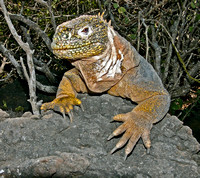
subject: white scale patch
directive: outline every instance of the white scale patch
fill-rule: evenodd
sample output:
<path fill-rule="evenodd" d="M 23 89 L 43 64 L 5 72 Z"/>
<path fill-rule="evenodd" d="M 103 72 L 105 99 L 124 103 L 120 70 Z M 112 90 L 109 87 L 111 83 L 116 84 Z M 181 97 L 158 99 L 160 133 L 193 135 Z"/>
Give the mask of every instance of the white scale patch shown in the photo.
<path fill-rule="evenodd" d="M 68 38 L 70 41 L 72 34 L 71 36 L 71 32 L 70 31 Z"/>
<path fill-rule="evenodd" d="M 78 35 L 82 36 L 81 37 L 81 38 L 86 39 L 90 36 L 93 32 L 92 28 L 90 26 L 86 26 L 78 30 Z M 88 32 L 86 32 L 82 31 L 86 28 L 88 29 Z"/>
<path fill-rule="evenodd" d="M 108 77 L 114 78 L 115 74 L 118 73 L 120 74 L 121 72 L 121 64 L 124 58 L 123 54 L 119 49 L 118 52 L 121 56 L 121 58 L 119 59 L 117 59 L 117 55 L 116 48 L 114 45 L 114 43 L 113 39 L 115 35 L 115 33 L 112 28 L 108 28 L 108 35 L 109 43 L 110 47 L 108 47 L 105 53 L 106 54 L 104 54 L 100 56 L 96 56 L 96 59 L 100 59 L 101 63 L 97 64 L 96 68 L 98 71 L 97 75 L 96 73 L 97 79 L 97 81 L 101 81 L 102 80 L 102 76 L 106 75 Z M 106 55 L 106 57 L 102 56 L 105 55 Z"/>

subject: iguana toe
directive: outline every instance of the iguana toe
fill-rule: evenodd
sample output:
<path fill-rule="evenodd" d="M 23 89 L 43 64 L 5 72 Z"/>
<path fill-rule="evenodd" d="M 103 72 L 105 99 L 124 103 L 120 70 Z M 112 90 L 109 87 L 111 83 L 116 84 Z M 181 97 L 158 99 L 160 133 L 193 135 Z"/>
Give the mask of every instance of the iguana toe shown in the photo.
<path fill-rule="evenodd" d="M 137 114 L 130 112 L 131 113 L 124 114 L 120 114 L 114 117 L 113 119 L 117 121 L 121 121 L 125 122 L 116 129 L 113 132 L 108 138 L 107 140 L 109 140 L 116 136 L 120 135 L 120 134 L 124 133 L 122 137 L 118 142 L 115 147 L 111 150 L 111 154 L 115 152 L 116 150 L 122 148 L 127 142 L 127 145 L 125 149 L 125 155 L 124 159 L 126 159 L 129 154 L 130 154 L 140 137 L 142 137 L 142 139 L 146 148 L 149 149 L 151 145 L 150 138 L 150 131 L 152 123 L 147 120 L 143 118 L 139 118 L 139 116 L 137 116 Z M 139 123 L 138 121 L 139 119 Z"/>
<path fill-rule="evenodd" d="M 144 144 L 147 149 L 149 149 L 151 147 L 150 134 L 150 130 L 146 130 L 148 131 L 144 131 L 144 133 L 142 135 L 142 139 Z"/>
<path fill-rule="evenodd" d="M 58 97 L 51 102 L 45 103 L 41 106 L 41 110 L 47 111 L 46 110 L 52 109 L 61 113 L 62 113 L 62 114 L 65 119 L 65 115 L 68 114 L 71 122 L 73 121 L 73 115 L 72 111 L 73 109 L 73 105 L 81 105 L 81 101 L 78 99 L 74 97 L 71 97 L 66 96 L 62 97 Z"/>

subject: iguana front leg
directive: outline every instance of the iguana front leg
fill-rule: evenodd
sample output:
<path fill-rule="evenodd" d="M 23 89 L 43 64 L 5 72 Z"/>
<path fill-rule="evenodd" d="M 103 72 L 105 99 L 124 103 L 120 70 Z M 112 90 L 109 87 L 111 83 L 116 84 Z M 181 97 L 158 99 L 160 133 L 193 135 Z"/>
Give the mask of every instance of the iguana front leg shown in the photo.
<path fill-rule="evenodd" d="M 154 72 L 150 73 L 152 76 L 153 80 L 151 80 L 151 77 L 143 77 L 139 70 L 132 69 L 132 70 L 128 72 L 120 82 L 109 90 L 108 93 L 112 95 L 124 97 L 129 98 L 133 101 L 139 103 L 130 113 L 116 115 L 113 119 L 117 121 L 125 122 L 115 130 L 108 138 L 108 140 L 123 133 L 124 133 L 122 137 L 116 145 L 112 150 L 111 153 L 115 152 L 118 149 L 124 146 L 128 142 L 127 146 L 125 150 L 125 159 L 133 149 L 135 145 L 139 139 L 141 137 L 146 148 L 149 149 L 151 145 L 150 136 L 150 131 L 152 127 L 153 123 L 155 123 L 162 119 L 168 110 L 170 102 L 170 98 L 168 92 L 164 88 L 156 73 Z M 151 71 L 150 69 L 146 71 Z"/>
<path fill-rule="evenodd" d="M 83 93 L 87 92 L 87 88 L 86 86 L 79 75 L 79 73 L 77 69 L 75 68 L 66 72 L 63 77 L 59 85 L 57 92 L 56 97 L 52 102 L 44 103 L 41 107 L 41 109 L 45 111 L 49 109 L 52 109 L 58 111 L 62 113 L 64 118 L 65 118 L 65 114 L 68 114 L 70 117 L 71 123 L 72 121 L 72 115 L 70 112 L 73 108 L 74 105 L 81 105 L 81 101 L 77 98 L 76 99 L 77 93 L 78 92 L 83 92 Z"/>

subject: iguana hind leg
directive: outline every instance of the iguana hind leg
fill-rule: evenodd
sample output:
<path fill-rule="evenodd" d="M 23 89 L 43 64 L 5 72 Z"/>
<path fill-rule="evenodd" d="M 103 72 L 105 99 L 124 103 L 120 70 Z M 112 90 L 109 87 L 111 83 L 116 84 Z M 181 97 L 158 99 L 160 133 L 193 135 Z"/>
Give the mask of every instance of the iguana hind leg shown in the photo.
<path fill-rule="evenodd" d="M 81 101 L 77 98 L 76 99 L 77 93 L 78 92 L 87 92 L 87 89 L 84 83 L 80 77 L 78 72 L 77 69 L 73 68 L 75 69 L 70 70 L 64 74 L 64 75 L 59 85 L 56 97 L 52 102 L 45 103 L 41 106 L 41 110 L 47 111 L 45 110 L 52 109 L 61 112 L 65 118 L 65 114 L 68 114 L 70 118 L 70 119 L 72 123 L 72 115 L 71 110 L 72 110 L 74 105 L 81 105 Z"/>
<path fill-rule="evenodd" d="M 108 140 L 123 133 L 124 133 L 122 137 L 116 145 L 111 151 L 111 154 L 117 150 L 118 149 L 122 147 L 127 143 L 127 145 L 125 151 L 125 159 L 131 152 L 139 139 L 141 137 L 146 148 L 149 149 L 151 145 L 150 136 L 150 131 L 152 127 L 153 123 L 158 122 L 157 116 L 162 118 L 162 116 L 155 110 L 160 109 L 165 105 L 161 102 L 168 96 L 162 95 L 158 95 L 144 101 L 135 107 L 131 112 L 124 114 L 119 114 L 113 117 L 113 120 L 123 122 L 123 124 L 118 127 L 108 138 Z M 156 108 L 151 111 L 149 103 L 154 103 L 159 106 L 157 107 L 155 106 L 151 108 Z M 156 103 L 155 101 L 159 101 L 162 103 L 156 104 Z M 164 109 L 163 111 L 160 110 L 159 113 L 161 112 L 165 113 Z"/>
<path fill-rule="evenodd" d="M 123 124 L 116 129 L 108 138 L 109 140 L 118 135 L 123 134 L 122 138 L 119 141 L 116 145 L 111 151 L 111 153 L 115 152 L 118 149 L 122 147 L 126 144 L 125 153 L 125 159 L 133 149 L 139 139 L 142 138 L 144 144 L 148 152 L 151 145 L 150 136 L 150 132 L 152 125 L 162 119 L 167 112 L 169 107 L 170 102 L 170 98 L 168 92 L 164 88 L 161 82 L 154 82 L 151 78 L 157 79 L 157 76 L 154 72 L 150 73 L 150 79 L 143 77 L 139 69 L 134 69 L 128 72 L 121 81 L 111 88 L 108 92 L 109 94 L 126 98 L 130 98 L 133 101 L 139 103 L 132 111 L 125 114 L 119 114 L 113 117 L 113 120 L 123 122 Z M 140 80 L 137 80 L 138 75 L 140 78 Z"/>

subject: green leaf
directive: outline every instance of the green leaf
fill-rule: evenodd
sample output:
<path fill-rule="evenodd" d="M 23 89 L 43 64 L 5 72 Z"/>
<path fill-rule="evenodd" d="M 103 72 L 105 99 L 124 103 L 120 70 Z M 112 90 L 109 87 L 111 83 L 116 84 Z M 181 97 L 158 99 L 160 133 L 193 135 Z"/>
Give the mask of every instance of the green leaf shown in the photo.
<path fill-rule="evenodd" d="M 143 37 L 139 40 L 143 43 L 145 42 L 145 38 Z"/>
<path fill-rule="evenodd" d="M 136 35 L 134 34 L 129 34 L 128 36 L 132 39 L 134 39 L 132 40 L 136 39 Z"/>
<path fill-rule="evenodd" d="M 18 112 L 23 112 L 24 110 L 25 109 L 21 106 L 19 106 L 15 108 L 15 111 Z"/>
<path fill-rule="evenodd" d="M 5 100 L 2 101 L 3 104 L 3 108 L 6 109 L 7 109 L 7 104 Z"/>
<path fill-rule="evenodd" d="M 192 2 L 191 1 L 191 6 L 194 10 L 196 8 L 195 4 Z"/>
<path fill-rule="evenodd" d="M 106 6 L 108 4 L 108 0 L 107 0 L 104 2 L 104 6 Z"/>
<path fill-rule="evenodd" d="M 124 23 L 128 24 L 130 21 L 128 17 L 125 17 L 123 20 Z"/>
<path fill-rule="evenodd" d="M 122 14 L 122 13 L 126 12 L 126 9 L 124 7 L 120 7 L 118 10 L 118 12 Z"/>
<path fill-rule="evenodd" d="M 179 110 L 181 109 L 183 104 L 183 100 L 179 98 L 177 99 L 175 99 L 171 104 L 171 109 L 176 110 L 174 111 Z"/>
<path fill-rule="evenodd" d="M 200 94 L 200 89 L 198 89 L 196 93 L 199 94 Z"/>
<path fill-rule="evenodd" d="M 177 105 L 173 102 L 171 104 L 171 109 L 175 111 L 179 109 L 179 106 Z"/>
<path fill-rule="evenodd" d="M 200 14 L 198 14 L 197 13 L 196 18 L 197 21 L 200 20 Z"/>
<path fill-rule="evenodd" d="M 189 27 L 189 32 L 193 32 L 191 31 L 195 28 L 192 26 Z"/>
<path fill-rule="evenodd" d="M 116 10 L 119 6 L 117 3 L 113 3 L 113 6 Z"/>

